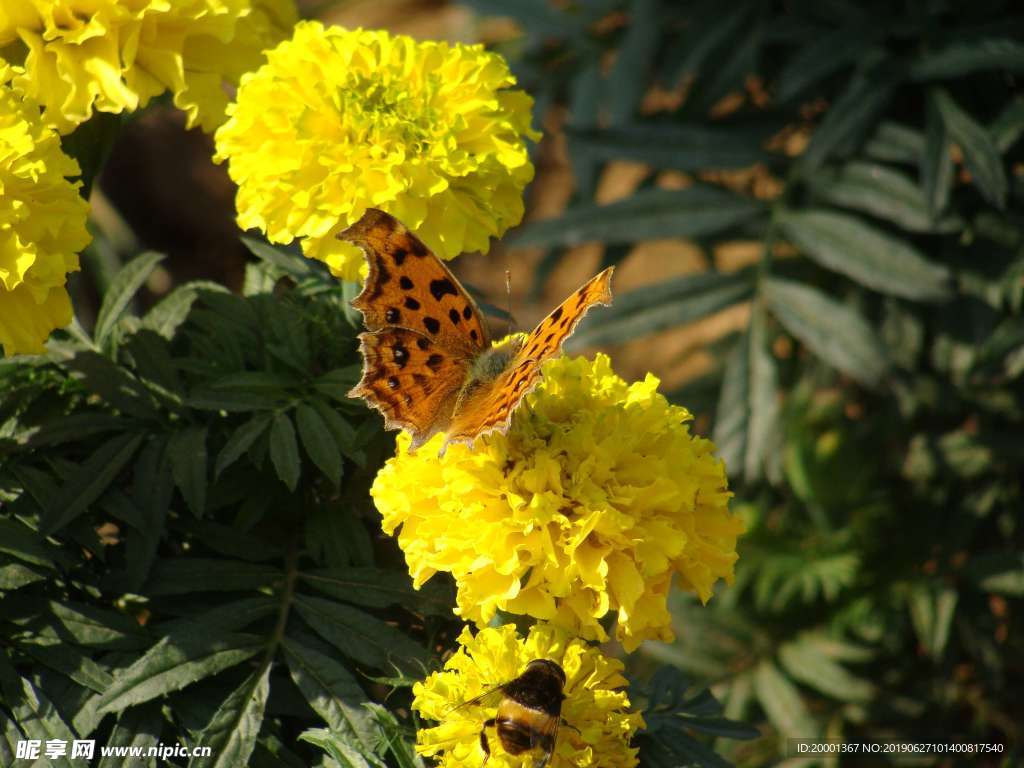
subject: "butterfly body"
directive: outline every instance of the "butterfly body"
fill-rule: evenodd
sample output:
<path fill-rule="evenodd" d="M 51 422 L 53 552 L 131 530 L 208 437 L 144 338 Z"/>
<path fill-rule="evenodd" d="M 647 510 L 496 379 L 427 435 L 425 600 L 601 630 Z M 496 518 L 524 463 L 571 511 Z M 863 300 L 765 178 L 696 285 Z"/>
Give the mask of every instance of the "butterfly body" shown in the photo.
<path fill-rule="evenodd" d="M 363 290 L 351 304 L 362 312 L 368 331 L 359 335 L 364 360 L 363 377 L 349 395 L 363 398 L 384 415 L 386 429 L 404 428 L 412 435 L 411 451 L 439 432 L 447 432 L 444 448 L 451 442 L 471 443 L 478 437 L 492 431 L 506 431 L 514 409 L 539 382 L 542 362 L 558 354 L 562 344 L 591 305 L 611 302 L 610 280 L 613 268 L 606 269 L 575 292 L 524 339 L 516 336 L 493 347 L 479 308 L 447 267 L 394 217 L 372 208 L 357 222 L 337 236 L 362 247 L 368 258 L 369 274 Z"/>

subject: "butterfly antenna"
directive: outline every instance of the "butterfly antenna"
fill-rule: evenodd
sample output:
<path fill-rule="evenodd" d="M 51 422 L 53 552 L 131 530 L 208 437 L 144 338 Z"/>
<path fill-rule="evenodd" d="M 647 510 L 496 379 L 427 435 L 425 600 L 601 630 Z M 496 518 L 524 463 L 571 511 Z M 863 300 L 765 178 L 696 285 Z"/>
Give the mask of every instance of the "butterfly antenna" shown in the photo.
<path fill-rule="evenodd" d="M 505 273 L 506 294 L 507 302 L 507 326 L 506 335 L 512 334 L 512 308 L 511 285 L 511 270 L 506 268 Z"/>

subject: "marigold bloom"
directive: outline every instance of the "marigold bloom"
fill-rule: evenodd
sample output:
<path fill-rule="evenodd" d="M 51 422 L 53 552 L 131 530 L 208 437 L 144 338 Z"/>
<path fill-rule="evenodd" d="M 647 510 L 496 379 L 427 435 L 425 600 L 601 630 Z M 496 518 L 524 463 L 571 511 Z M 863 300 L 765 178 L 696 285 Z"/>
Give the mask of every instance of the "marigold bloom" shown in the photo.
<path fill-rule="evenodd" d="M 46 119 L 65 134 L 92 116 L 94 110 L 113 113 L 135 110 L 166 90 L 173 92 L 174 103 L 188 114 L 188 127 L 198 124 L 210 132 L 223 122 L 228 98 L 222 86 L 238 83 L 241 75 L 262 63 L 262 51 L 282 39 L 297 17 L 292 0 L 21 0 L 0 0 L 0 50 L 9 61 L 24 62 L 25 71 L 16 84 L 45 107 Z"/>
<path fill-rule="evenodd" d="M 449 259 L 466 250 L 488 250 L 490 236 L 498 236 L 523 217 L 522 190 L 533 175 L 523 136 L 538 137 L 529 127 L 532 101 L 524 92 L 510 88 L 515 81 L 502 58 L 479 47 L 419 41 L 381 31 L 347 30 L 310 21 L 296 25 L 294 37 L 268 54 L 268 64 L 244 78 L 235 103 L 229 106 L 230 120 L 216 132 L 217 160 L 229 160 L 229 174 L 239 186 L 237 203 L 239 225 L 264 231 L 272 242 L 287 243 L 302 237 L 304 254 L 324 261 L 336 276 L 353 281 L 365 272 L 364 257 L 358 247 L 335 240 L 334 235 L 359 219 L 369 206 L 392 213 L 421 238 L 439 257 Z"/>
<path fill-rule="evenodd" d="M 659 395 L 655 376 L 629 385 L 613 373 L 608 356 L 598 355 L 594 361 L 559 357 L 544 364 L 544 380 L 515 413 L 507 435 L 493 434 L 478 439 L 472 450 L 460 444 L 450 446 L 442 459 L 436 455 L 444 435 L 438 435 L 413 454 L 407 454 L 408 434 L 400 434 L 398 452 L 378 474 L 371 492 L 388 534 L 395 533 L 417 587 L 438 571 L 452 572 L 457 584 L 457 614 L 483 625 L 500 609 L 557 623 L 592 640 L 607 638 L 599 621 L 611 610 L 617 613 L 616 637 L 631 651 L 645 638 L 673 639 L 665 601 L 675 573 L 681 585 L 707 602 L 718 579 L 732 580 L 736 540 L 744 524 L 729 512 L 726 472 L 710 441 L 688 433 L 689 412 Z"/>
<path fill-rule="evenodd" d="M 77 192 L 80 182 L 72 182 L 67 179 L 81 174 L 77 163 L 62 152 L 58 134 L 41 120 L 38 105 L 8 83 L 20 70 L 0 62 L 0 341 L 5 355 L 42 352 L 43 343 L 54 328 L 67 325 L 72 319 L 71 305 L 65 287 L 66 273 L 79 269 L 78 253 L 91 240 L 86 228 L 88 205 Z"/>
<path fill-rule="evenodd" d="M 628 745 L 635 731 L 644 726 L 641 714 L 629 712 L 629 697 L 621 688 L 628 683 L 621 674 L 623 663 L 606 657 L 599 650 L 551 625 L 534 626 L 525 640 L 519 638 L 513 625 L 482 629 L 474 636 L 467 627 L 459 637 L 460 649 L 446 662 L 444 670 L 413 686 L 413 707 L 425 718 L 442 722 L 436 727 L 418 730 L 417 751 L 422 754 L 438 755 L 441 768 L 479 768 L 485 758 L 479 737 L 483 722 L 494 715 L 497 704 L 486 699 L 478 705 L 458 706 L 465 702 L 520 675 L 531 660 L 543 658 L 558 662 L 566 673 L 565 698 L 562 707 L 563 727 L 559 729 L 551 764 L 552 768 L 567 766 L 614 768 L 631 768 L 637 764 L 637 750 Z M 487 765 L 499 768 L 528 768 L 536 756 L 526 753 L 514 758 L 503 751 L 493 728 L 487 731 L 491 752 Z"/>

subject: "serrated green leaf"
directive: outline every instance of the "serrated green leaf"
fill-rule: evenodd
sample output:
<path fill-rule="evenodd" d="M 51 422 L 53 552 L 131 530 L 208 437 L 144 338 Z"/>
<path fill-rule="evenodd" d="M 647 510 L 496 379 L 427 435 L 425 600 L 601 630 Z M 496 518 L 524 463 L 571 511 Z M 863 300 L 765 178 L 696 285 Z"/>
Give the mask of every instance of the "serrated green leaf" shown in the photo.
<path fill-rule="evenodd" d="M 929 100 L 926 112 L 926 120 L 925 143 L 920 158 L 920 176 L 923 197 L 928 215 L 933 218 L 946 207 L 952 187 L 953 175 L 953 163 L 945 125 L 933 100 Z"/>
<path fill-rule="evenodd" d="M 630 23 L 619 49 L 612 69 L 608 76 L 607 92 L 609 100 L 609 121 L 611 125 L 621 125 L 629 122 L 633 117 L 646 90 L 651 65 L 657 52 L 661 29 L 658 11 L 658 0 L 636 0 L 630 10 Z"/>
<path fill-rule="evenodd" d="M 45 742 L 49 740 L 63 740 L 69 745 L 76 737 L 50 699 L 29 680 L 21 678 L 22 688 L 20 700 L 11 707 L 15 722 L 28 739 L 37 739 Z M 79 759 L 73 760 L 61 757 L 47 761 L 47 765 L 59 768 L 84 768 L 85 762 Z"/>
<path fill-rule="evenodd" d="M 55 496 L 52 505 L 48 507 L 46 521 L 41 527 L 41 533 L 47 535 L 63 528 L 73 521 L 101 496 L 132 458 L 143 440 L 143 435 L 128 433 L 116 436 L 101 444 L 90 457 L 70 474 Z"/>
<path fill-rule="evenodd" d="M 344 741 L 358 745 L 358 753 L 372 756 L 375 734 L 371 719 L 362 705 L 369 699 L 367 695 L 347 670 L 335 660 L 308 647 L 293 639 L 285 638 L 282 645 L 292 679 L 312 708 Z"/>
<path fill-rule="evenodd" d="M 86 412 L 84 413 L 73 413 L 29 429 L 19 441 L 31 448 L 42 448 L 80 441 L 98 434 L 114 432 L 125 432 L 133 423 L 121 417 L 107 414 Z"/>
<path fill-rule="evenodd" d="M 837 168 L 823 168 L 808 181 L 818 199 L 839 206 L 855 209 L 892 222 L 905 229 L 914 232 L 949 232 L 963 227 L 963 220 L 948 218 L 941 222 L 936 222 L 922 191 L 909 177 L 884 165 L 864 162 L 849 162 Z M 940 195 L 932 202 L 937 205 L 936 212 L 945 207 Z M 951 177 L 945 179 L 947 187 Z"/>
<path fill-rule="evenodd" d="M 136 257 L 122 268 L 111 282 L 103 298 L 97 317 L 94 334 L 97 345 L 103 348 L 109 347 L 110 336 L 117 322 L 137 291 L 144 283 L 158 263 L 164 259 L 166 255 L 150 252 L 144 252 Z"/>
<path fill-rule="evenodd" d="M 308 400 L 309 405 L 314 408 L 330 432 L 339 451 L 359 466 L 365 466 L 366 457 L 364 449 L 360 446 L 356 431 L 345 419 L 326 402 L 318 398 Z"/>
<path fill-rule="evenodd" d="M 413 611 L 443 615 L 451 612 L 453 596 L 447 588 L 430 581 L 418 590 L 413 589 L 410 578 L 404 573 L 370 567 L 334 567 L 300 572 L 300 579 L 319 591 L 349 603 L 378 608 L 400 605 Z"/>
<path fill-rule="evenodd" d="M 262 413 L 257 413 L 234 431 L 218 455 L 215 467 L 215 477 L 219 477 L 224 470 L 235 462 L 269 427 L 273 419 L 272 414 Z"/>
<path fill-rule="evenodd" d="M 236 665 L 252 657 L 264 649 L 265 644 L 262 638 L 240 635 L 220 637 L 165 637 L 127 668 L 115 672 L 113 685 L 100 697 L 99 712 L 117 712 L 177 690 Z"/>
<path fill-rule="evenodd" d="M 263 241 L 244 236 L 240 238 L 245 246 L 253 255 L 284 273 L 290 275 L 298 281 L 315 273 L 314 265 L 308 260 L 300 256 L 277 248 Z"/>
<path fill-rule="evenodd" d="M 661 281 L 617 297 L 611 306 L 588 316 L 567 344 L 567 352 L 584 347 L 617 344 L 701 319 L 721 310 L 749 299 L 753 291 L 753 282 L 748 270 L 730 274 L 716 273 L 702 273 Z"/>
<path fill-rule="evenodd" d="M 883 121 L 878 126 L 875 132 L 865 145 L 863 151 L 864 155 L 873 159 L 888 162 L 897 162 L 909 165 L 917 165 L 924 151 L 925 141 L 924 137 L 921 133 L 901 124 L 887 121 Z"/>
<path fill-rule="evenodd" d="M 134 617 L 92 605 L 65 600 L 47 602 L 48 610 L 60 623 L 76 644 L 92 648 L 108 650 L 135 650 L 147 647 L 153 642 L 149 634 Z"/>
<path fill-rule="evenodd" d="M 201 517 L 205 511 L 207 487 L 206 469 L 207 471 L 207 427 L 196 425 L 178 431 L 168 440 L 167 456 L 175 482 L 194 516 Z"/>
<path fill-rule="evenodd" d="M 414 668 L 417 661 L 422 662 L 426 659 L 424 649 L 398 630 L 363 611 L 320 598 L 296 596 L 294 606 L 299 615 L 322 637 L 336 647 L 347 657 L 377 669 L 389 669 L 393 663 L 400 668 Z"/>
<path fill-rule="evenodd" d="M 973 177 L 973 182 L 984 197 L 999 209 L 1005 207 L 1008 184 L 1002 158 L 987 130 L 962 109 L 944 89 L 937 88 L 930 91 L 930 100 L 940 114 L 949 136 L 960 148 L 966 165 Z"/>
<path fill-rule="evenodd" d="M 51 570 L 55 568 L 50 549 L 44 539 L 26 526 L 14 519 L 0 518 L 0 552 L 9 555 L 29 564 L 43 567 Z"/>
<path fill-rule="evenodd" d="M 874 686 L 869 682 L 853 675 L 842 666 L 820 652 L 813 644 L 800 640 L 782 644 L 778 652 L 779 662 L 791 677 L 818 691 L 839 701 L 865 703 L 873 698 L 875 691 Z"/>
<path fill-rule="evenodd" d="M 763 475 L 767 460 L 778 429 L 779 410 L 777 373 L 774 359 L 765 344 L 763 317 L 756 315 L 748 331 L 737 345 L 726 365 L 724 378 L 721 389 L 714 432 L 714 440 L 730 474 L 752 481 Z"/>
<path fill-rule="evenodd" d="M 872 38 L 871 32 L 859 26 L 844 26 L 814 38 L 797 53 L 788 59 L 786 65 L 779 76 L 776 95 L 779 101 L 786 101 L 802 93 L 811 86 L 815 84 L 857 61 Z"/>
<path fill-rule="evenodd" d="M 507 240 L 510 246 L 573 246 L 592 241 L 601 241 L 605 243 L 629 243 L 656 238 L 705 236 L 726 230 L 763 212 L 763 206 L 757 202 L 715 187 L 695 186 L 680 190 L 651 189 L 638 192 L 623 201 L 606 205 L 584 205 L 573 208 L 560 217 L 530 224 L 515 231 Z"/>
<path fill-rule="evenodd" d="M 72 646 L 55 639 L 47 641 L 41 638 L 35 638 L 35 642 L 25 642 L 18 645 L 22 650 L 46 666 L 59 672 L 84 687 L 98 693 L 105 691 L 113 681 L 110 673 L 90 658 L 77 650 Z"/>
<path fill-rule="evenodd" d="M 816 736 L 819 732 L 817 725 L 805 706 L 798 690 L 770 661 L 763 661 L 757 666 L 754 676 L 754 685 L 756 696 L 772 724 L 786 737 L 807 739 Z"/>
<path fill-rule="evenodd" d="M 788 238 L 805 253 L 826 268 L 845 274 L 865 286 L 883 292 L 917 300 L 937 300 L 949 295 L 949 273 L 946 268 L 928 261 L 911 245 L 866 224 L 857 217 L 825 210 L 787 211 L 779 217 L 779 223 Z"/>
<path fill-rule="evenodd" d="M 761 143 L 771 135 L 762 128 L 758 128 L 673 124 L 640 124 L 607 129 L 567 129 L 571 152 L 582 150 L 596 160 L 628 160 L 650 164 L 657 168 L 669 168 L 685 171 L 742 168 L 767 160 L 767 154 L 761 150 Z"/>
<path fill-rule="evenodd" d="M 335 487 L 339 487 L 342 471 L 342 461 L 333 435 L 316 410 L 303 402 L 296 407 L 295 413 L 299 436 L 306 452 L 315 464 Z"/>
<path fill-rule="evenodd" d="M 385 749 L 392 755 L 400 768 L 425 768 L 422 759 L 415 752 L 413 748 L 406 740 L 403 731 L 394 714 L 386 708 L 376 703 L 368 703 L 364 706 L 371 714 L 380 730 Z"/>
<path fill-rule="evenodd" d="M 128 371 L 100 354 L 91 350 L 83 350 L 58 363 L 87 389 L 100 397 L 106 403 L 125 414 L 144 419 L 150 419 L 158 416 L 158 411 L 148 390 L 137 378 Z"/>
<path fill-rule="evenodd" d="M 295 432 L 291 419 L 287 414 L 279 413 L 275 415 L 270 434 L 269 453 L 278 477 L 292 492 L 297 487 L 301 466 Z"/>
<path fill-rule="evenodd" d="M 146 593 L 150 595 L 171 595 L 202 591 L 215 591 L 258 590 L 274 584 L 283 578 L 281 571 L 275 567 L 232 560 L 192 557 L 174 557 L 158 561 L 146 586 Z"/>
<path fill-rule="evenodd" d="M 0 565 L 0 591 L 13 591 L 40 581 L 44 581 L 49 577 L 40 571 L 18 563 L 5 563 Z"/>
<path fill-rule="evenodd" d="M 764 292 L 770 309 L 787 330 L 830 365 L 868 386 L 879 384 L 888 367 L 884 350 L 875 332 L 859 314 L 811 287 L 792 281 L 773 278 L 765 282 Z"/>
<path fill-rule="evenodd" d="M 806 174 L 813 173 L 823 162 L 835 155 L 856 147 L 866 135 L 871 133 L 875 121 L 886 105 L 894 90 L 894 80 L 885 76 L 876 76 L 869 73 L 860 73 L 849 80 L 849 85 L 830 107 L 821 123 L 817 128 L 799 162 Z"/>
<path fill-rule="evenodd" d="M 910 76 L 917 80 L 923 80 L 957 78 L 976 72 L 990 70 L 1004 70 L 1008 72 L 1024 73 L 1024 44 L 1011 39 L 995 38 L 983 38 L 975 40 L 955 42 L 936 52 L 924 55 L 910 65 Z"/>
<path fill-rule="evenodd" d="M 224 286 L 210 281 L 193 281 L 175 288 L 148 311 L 141 321 L 141 327 L 152 331 L 170 341 L 189 313 L 191 308 L 202 292 L 228 292 Z"/>
<path fill-rule="evenodd" d="M 114 728 L 104 744 L 113 750 L 120 747 L 130 750 L 136 747 L 142 756 L 147 754 L 149 748 L 157 746 L 162 729 L 163 718 L 156 706 L 149 705 L 132 708 L 121 713 Z M 122 768 L 124 759 L 111 753 L 101 758 L 98 768 Z M 153 757 L 139 757 L 132 761 L 149 768 L 155 768 L 156 760 L 155 754 Z"/>
<path fill-rule="evenodd" d="M 270 664 L 265 664 L 262 669 L 255 672 L 238 687 L 218 708 L 213 717 L 197 738 L 197 743 L 211 748 L 211 755 L 207 757 L 193 757 L 188 764 L 197 768 L 231 768 L 247 765 L 254 748 L 263 720 L 269 689 Z"/>
<path fill-rule="evenodd" d="M 336 765 L 342 768 L 369 768 L 369 764 L 364 756 L 355 748 L 346 742 L 342 736 L 325 729 L 319 728 L 317 729 L 308 729 L 299 735 L 299 740 L 313 744 L 326 752 L 335 762 L 331 764 L 325 763 L 325 768 L 329 765 L 332 768 Z"/>

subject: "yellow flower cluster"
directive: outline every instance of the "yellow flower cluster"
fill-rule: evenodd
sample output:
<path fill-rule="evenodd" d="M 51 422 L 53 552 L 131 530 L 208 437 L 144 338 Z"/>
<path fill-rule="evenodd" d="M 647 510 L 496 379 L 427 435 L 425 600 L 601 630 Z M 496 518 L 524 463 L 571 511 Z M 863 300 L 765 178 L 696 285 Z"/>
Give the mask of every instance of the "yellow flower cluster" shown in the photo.
<path fill-rule="evenodd" d="M 9 84 L 20 73 L 17 68 L 0 63 L 0 344 L 5 355 L 42 352 L 44 341 L 53 329 L 67 325 L 72 319 L 71 305 L 65 289 L 66 273 L 79 269 L 77 253 L 91 240 L 86 228 L 88 205 L 77 192 L 80 182 L 73 183 L 67 179 L 81 174 L 77 163 L 62 152 L 58 134 L 41 120 L 38 105 Z"/>
<path fill-rule="evenodd" d="M 407 453 L 408 435 L 400 435 L 398 452 L 379 473 L 371 490 L 386 533 L 395 533 L 417 587 L 438 571 L 452 572 L 457 584 L 457 613 L 481 625 L 489 622 L 498 609 L 556 623 L 591 639 L 606 639 L 600 620 L 610 611 L 616 611 L 618 639 L 631 651 L 645 638 L 673 639 L 666 599 L 675 574 L 682 586 L 708 601 L 717 579 L 732 580 L 736 540 L 745 526 L 729 512 L 726 472 L 710 441 L 691 435 L 685 423 L 692 417 L 685 409 L 668 403 L 657 391 L 658 380 L 652 376 L 630 385 L 614 374 L 605 355 L 594 360 L 557 358 L 544 365 L 544 380 L 515 413 L 507 435 L 492 434 L 478 440 L 473 450 L 457 443 L 439 460 L 440 434 L 413 454 Z"/>
<path fill-rule="evenodd" d="M 237 197 L 238 221 L 243 228 L 259 228 L 272 242 L 287 243 L 302 237 L 304 254 L 324 261 L 336 276 L 353 281 L 365 270 L 363 255 L 355 246 L 335 240 L 334 235 L 359 219 L 368 207 L 380 208 L 397 217 L 442 258 L 451 258 L 466 250 L 487 251 L 490 239 L 520 221 L 523 213 L 522 190 L 533 174 L 523 137 L 538 137 L 530 128 L 532 99 L 520 90 L 510 89 L 515 82 L 503 58 L 480 47 L 421 41 L 387 32 L 330 28 L 313 21 L 297 24 L 293 37 L 269 53 L 267 65 L 244 77 L 235 103 L 229 106 L 230 119 L 216 132 L 217 160 L 228 160 L 230 176 L 240 186 Z"/>
<path fill-rule="evenodd" d="M 297 18 L 292 0 L 53 0 L 0 0 L 0 55 L 24 66 L 25 71 L 15 84 L 44 105 L 46 119 L 64 134 L 91 117 L 94 110 L 113 113 L 135 110 L 169 89 L 176 105 L 187 113 L 189 128 L 197 124 L 210 132 L 223 122 L 227 100 L 223 85 L 237 83 L 243 73 L 259 65 L 263 50 L 281 40 Z"/>
<path fill-rule="evenodd" d="M 456 706 L 518 676 L 531 660 L 548 659 L 560 664 L 566 674 L 565 699 L 562 705 L 562 727 L 558 732 L 552 766 L 631 768 L 637 764 L 637 750 L 628 745 L 635 732 L 644 725 L 641 714 L 629 712 L 630 703 L 627 694 L 619 689 L 626 685 L 621 662 L 606 657 L 597 649 L 561 629 L 546 625 L 535 625 L 523 641 L 511 624 L 496 628 L 483 628 L 474 636 L 467 627 L 459 637 L 460 649 L 446 662 L 444 670 L 413 686 L 413 708 L 425 718 L 442 722 L 439 726 L 417 731 L 417 752 L 428 755 L 437 755 L 441 768 L 479 768 L 485 757 L 480 741 L 481 724 L 494 715 L 497 703 L 487 698 L 475 705 Z M 514 758 L 498 746 L 493 728 L 489 730 L 491 754 L 486 765 L 498 768 L 529 768 L 537 756 L 528 752 Z"/>

